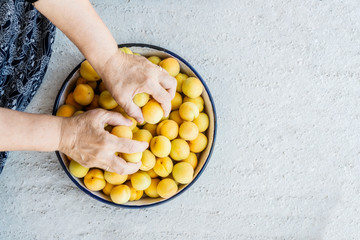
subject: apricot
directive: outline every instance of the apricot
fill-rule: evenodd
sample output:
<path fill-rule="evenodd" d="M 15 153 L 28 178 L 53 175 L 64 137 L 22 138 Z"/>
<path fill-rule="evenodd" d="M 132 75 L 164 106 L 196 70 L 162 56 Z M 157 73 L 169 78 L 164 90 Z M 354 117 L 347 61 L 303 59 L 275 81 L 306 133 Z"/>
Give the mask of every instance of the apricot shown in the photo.
<path fill-rule="evenodd" d="M 99 102 L 99 95 L 95 94 L 93 98 L 93 99 L 89 105 L 84 108 L 88 111 L 89 110 L 91 110 L 97 108 L 99 108 L 100 107 Z"/>
<path fill-rule="evenodd" d="M 150 143 L 150 148 L 153 154 L 158 157 L 165 157 L 169 155 L 171 148 L 171 144 L 169 139 L 164 136 L 157 136 L 153 138 L 152 139 Z"/>
<path fill-rule="evenodd" d="M 160 196 L 160 197 L 164 198 L 168 198 L 176 194 L 178 187 L 174 180 L 169 178 L 165 178 L 160 181 L 157 186 L 157 191 Z"/>
<path fill-rule="evenodd" d="M 141 54 L 134 52 L 133 51 L 133 55 L 140 56 L 141 56 Z"/>
<path fill-rule="evenodd" d="M 151 169 L 155 166 L 156 160 L 156 159 L 152 152 L 151 151 L 146 149 L 143 153 L 142 156 L 141 161 L 142 163 L 140 167 L 140 170 L 147 171 Z"/>
<path fill-rule="evenodd" d="M 77 109 L 75 110 L 79 110 L 82 109 L 82 105 L 81 105 L 76 102 L 75 101 L 73 97 L 73 92 L 70 92 L 66 98 L 65 103 L 65 104 L 74 106 Z"/>
<path fill-rule="evenodd" d="M 142 107 L 149 101 L 150 97 L 150 95 L 144 92 L 143 93 L 139 93 L 134 96 L 133 101 L 138 107 Z"/>
<path fill-rule="evenodd" d="M 183 100 L 183 102 L 190 102 L 194 103 L 198 108 L 200 113 L 201 112 L 202 112 L 204 108 L 204 101 L 202 97 L 201 96 L 194 98 L 190 98 L 186 96 L 185 96 Z"/>
<path fill-rule="evenodd" d="M 78 178 L 83 178 L 88 173 L 89 169 L 89 168 L 83 166 L 77 162 L 73 160 L 72 160 L 69 165 L 69 170 L 72 175 Z"/>
<path fill-rule="evenodd" d="M 153 169 L 149 169 L 151 170 L 146 171 L 149 175 L 151 178 L 155 178 L 158 177 L 158 176 Z"/>
<path fill-rule="evenodd" d="M 101 81 L 98 87 L 100 93 L 106 90 L 105 84 Z"/>
<path fill-rule="evenodd" d="M 103 171 L 99 169 L 92 169 L 88 171 L 84 178 L 84 183 L 87 188 L 92 191 L 98 191 L 102 190 L 105 186 L 106 184 L 106 180 L 105 182 Z"/>
<path fill-rule="evenodd" d="M 174 139 L 171 143 L 171 150 L 170 155 L 173 160 L 179 161 L 185 159 L 189 156 L 190 152 L 190 148 L 188 144 L 185 140 L 181 139 Z"/>
<path fill-rule="evenodd" d="M 122 157 L 127 161 L 132 163 L 136 163 L 141 161 L 143 153 L 142 152 L 138 152 L 136 153 L 122 153 Z"/>
<path fill-rule="evenodd" d="M 193 124 L 194 122 L 197 126 L 199 130 L 199 132 L 203 132 L 206 131 L 209 126 L 209 118 L 207 114 L 205 113 L 200 113 L 198 117 L 193 120 Z"/>
<path fill-rule="evenodd" d="M 72 114 L 74 114 L 76 110 L 74 106 L 65 104 L 65 105 L 60 106 L 57 111 L 56 114 L 56 116 L 65 117 L 70 117 L 74 115 Z"/>
<path fill-rule="evenodd" d="M 135 134 L 139 129 L 136 125 L 135 128 L 132 129 L 133 134 Z"/>
<path fill-rule="evenodd" d="M 189 156 L 185 159 L 180 162 L 186 162 L 190 164 L 193 168 L 194 170 L 197 167 L 198 161 L 196 154 L 192 152 L 190 152 Z"/>
<path fill-rule="evenodd" d="M 84 78 L 89 81 L 96 81 L 100 79 L 100 77 L 96 72 L 94 69 L 87 60 L 86 60 L 82 62 L 80 68 L 80 75 Z"/>
<path fill-rule="evenodd" d="M 126 185 L 122 184 L 123 185 L 120 185 L 113 187 L 110 193 L 110 197 L 113 202 L 117 204 L 124 204 L 128 202 L 130 198 L 131 194 L 131 192 L 130 188 Z"/>
<path fill-rule="evenodd" d="M 158 102 L 153 99 L 149 101 L 142 107 L 142 112 L 144 119 L 147 123 L 153 124 L 157 124 L 162 118 L 164 116 L 164 112 L 161 106 Z"/>
<path fill-rule="evenodd" d="M 83 78 L 84 77 L 79 77 L 76 82 L 76 86 L 80 84 L 86 84 L 90 85 L 93 89 L 94 91 L 97 85 L 97 82 L 95 81 L 89 81 Z"/>
<path fill-rule="evenodd" d="M 110 110 L 115 108 L 119 105 L 117 103 L 110 93 L 106 89 L 105 91 L 101 92 L 99 98 L 99 104 L 102 108 Z"/>
<path fill-rule="evenodd" d="M 137 173 L 132 174 L 131 179 L 131 183 L 133 187 L 137 190 L 144 190 L 146 189 L 150 186 L 151 182 L 151 178 L 148 173 L 144 172 L 135 172 Z"/>
<path fill-rule="evenodd" d="M 155 124 L 146 123 L 143 127 L 143 129 L 147 130 L 153 135 L 151 136 L 156 136 L 156 133 L 157 125 Z"/>
<path fill-rule="evenodd" d="M 183 102 L 182 97 L 180 93 L 176 92 L 174 97 L 171 102 L 171 110 L 175 110 L 179 109 L 179 108 L 182 103 Z"/>
<path fill-rule="evenodd" d="M 195 98 L 200 96 L 203 90 L 203 86 L 201 82 L 198 78 L 192 77 L 188 77 L 182 84 L 182 92 L 187 96 L 191 98 Z"/>
<path fill-rule="evenodd" d="M 163 60 L 159 63 L 159 66 L 166 70 L 169 74 L 170 75 L 174 77 L 178 74 L 179 74 L 180 70 L 180 66 L 179 62 L 175 59 L 171 57 L 170 57 Z"/>
<path fill-rule="evenodd" d="M 104 176 L 105 180 L 110 183 L 114 185 L 118 185 L 124 183 L 127 179 L 128 176 L 126 175 L 122 175 L 112 172 L 105 171 Z"/>
<path fill-rule="evenodd" d="M 178 125 L 182 125 L 181 124 L 183 121 L 180 116 L 179 111 L 172 111 L 169 116 L 169 119 L 175 121 Z"/>
<path fill-rule="evenodd" d="M 123 114 L 121 115 L 127 115 L 123 109 L 119 104 L 118 106 L 113 109 L 110 110 L 116 112 Z"/>
<path fill-rule="evenodd" d="M 133 138 L 131 139 L 138 141 L 142 141 L 150 143 L 150 142 L 152 138 L 152 134 L 148 130 L 144 129 L 140 129 L 133 134 Z"/>
<path fill-rule="evenodd" d="M 143 192 L 145 191 L 141 190 L 136 190 L 132 185 L 130 181 L 126 182 L 125 185 L 127 185 L 130 189 L 131 192 L 129 201 L 134 201 L 138 200 L 143 196 Z"/>
<path fill-rule="evenodd" d="M 171 173 L 173 168 L 173 164 L 172 160 L 168 157 L 163 157 L 165 158 L 159 158 L 157 159 L 154 167 L 153 168 L 155 172 L 155 173 L 161 177 L 166 177 Z"/>
<path fill-rule="evenodd" d="M 189 76 L 183 73 L 180 73 L 175 76 L 175 77 L 177 81 L 177 86 L 176 91 L 178 92 L 182 92 L 182 85 L 183 81 L 185 81 L 188 77 Z"/>
<path fill-rule="evenodd" d="M 198 136 L 199 132 L 199 130 L 196 124 L 192 122 L 190 122 L 186 121 L 182 123 L 179 128 L 179 136 L 183 139 L 189 141 L 193 140 Z"/>
<path fill-rule="evenodd" d="M 130 49 L 126 47 L 123 47 L 119 49 L 121 51 L 127 54 L 133 54 L 133 53 Z"/>
<path fill-rule="evenodd" d="M 76 102 L 81 105 L 85 106 L 89 104 L 90 104 L 94 97 L 94 90 L 87 84 L 80 84 L 76 86 L 73 93 L 73 97 Z"/>
<path fill-rule="evenodd" d="M 79 115 L 85 112 L 80 110 L 78 111 L 77 111 L 72 115 L 75 116 Z"/>
<path fill-rule="evenodd" d="M 149 61 L 156 65 L 160 65 L 159 64 L 161 61 L 161 59 L 157 56 L 152 56 L 148 58 Z"/>
<path fill-rule="evenodd" d="M 180 105 L 179 111 L 180 117 L 184 120 L 189 121 L 193 121 L 199 114 L 199 110 L 195 104 L 191 102 L 186 102 Z"/>
<path fill-rule="evenodd" d="M 189 145 L 191 152 L 198 153 L 202 152 L 206 147 L 207 145 L 207 138 L 203 133 L 199 133 L 198 137 L 195 139 L 189 142 Z"/>
<path fill-rule="evenodd" d="M 114 186 L 114 185 L 108 182 L 106 182 L 106 184 L 104 188 L 102 190 L 105 195 L 109 196 L 111 191 Z"/>
<path fill-rule="evenodd" d="M 175 165 L 173 169 L 172 176 L 173 176 L 175 181 L 179 182 L 181 184 L 187 184 L 191 182 L 193 178 L 194 170 L 190 163 L 184 162 L 180 162 L 176 164 Z"/>
<path fill-rule="evenodd" d="M 158 135 L 162 135 L 166 137 L 170 140 L 171 140 L 175 139 L 178 135 L 179 129 L 178 125 L 175 121 L 171 120 L 165 120 L 161 122 L 160 122 L 157 127 L 157 133 Z"/>
<path fill-rule="evenodd" d="M 157 186 L 160 181 L 161 180 L 157 178 L 153 178 L 152 180 L 151 178 L 151 183 L 149 187 L 146 189 L 145 190 L 145 194 L 151 198 L 158 198 L 159 196 L 158 192 L 157 191 Z"/>
<path fill-rule="evenodd" d="M 116 126 L 112 128 L 111 133 L 112 134 L 118 137 L 123 138 L 132 139 L 133 135 L 132 131 L 131 131 L 130 127 L 121 125 L 117 126 Z"/>

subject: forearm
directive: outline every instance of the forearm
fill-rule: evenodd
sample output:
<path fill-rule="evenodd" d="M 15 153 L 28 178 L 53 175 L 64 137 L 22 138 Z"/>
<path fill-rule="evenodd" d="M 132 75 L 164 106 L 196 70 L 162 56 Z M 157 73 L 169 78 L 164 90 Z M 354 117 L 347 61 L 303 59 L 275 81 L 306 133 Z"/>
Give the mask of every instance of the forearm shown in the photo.
<path fill-rule="evenodd" d="M 32 114 L 28 113 L 20 112 L 3 108 L 0 108 L 0 151 L 16 151 L 21 150 L 44 151 L 53 151 L 58 150 L 61 133 L 61 128 L 62 118 L 49 115 Z"/>
<path fill-rule="evenodd" d="M 79 0 L 75 1 L 71 0 L 40 0 L 35 3 L 35 7 L 45 16 L 67 36 L 79 49 L 99 74 L 102 68 L 108 59 L 118 50 L 116 41 L 114 39 L 111 33 L 95 11 L 88 0 Z"/>

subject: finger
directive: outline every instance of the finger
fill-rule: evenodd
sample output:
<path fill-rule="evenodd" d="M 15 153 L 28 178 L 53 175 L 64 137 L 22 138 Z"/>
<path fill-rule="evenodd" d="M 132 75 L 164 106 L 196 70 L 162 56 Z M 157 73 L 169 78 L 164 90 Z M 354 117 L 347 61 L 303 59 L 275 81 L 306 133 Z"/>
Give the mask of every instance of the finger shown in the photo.
<path fill-rule="evenodd" d="M 126 118 L 121 114 L 117 112 L 115 112 L 107 111 L 106 115 L 104 116 L 105 118 L 105 123 L 109 124 L 113 126 L 123 125 L 130 126 L 132 125 L 132 121 L 130 119 Z"/>
<path fill-rule="evenodd" d="M 137 163 L 133 163 L 127 162 L 123 159 L 120 157 L 114 155 L 110 165 L 109 167 L 109 171 L 119 173 L 117 174 L 123 175 L 132 174 L 138 171 L 141 165 L 141 161 Z"/>
<path fill-rule="evenodd" d="M 169 114 L 171 109 L 171 101 L 172 99 L 170 95 L 162 86 L 158 85 L 155 87 L 153 87 L 152 97 L 158 102 L 160 103 L 164 111 L 164 114 L 166 118 Z"/>
<path fill-rule="evenodd" d="M 170 94 L 172 100 L 175 96 L 176 89 L 177 85 L 177 82 L 175 78 L 167 74 L 166 76 L 160 76 L 160 83 L 162 87 L 166 89 L 169 94 Z"/>
<path fill-rule="evenodd" d="M 124 95 L 124 98 L 119 100 L 119 101 L 117 100 L 120 105 L 128 115 L 134 118 L 137 122 L 141 123 L 144 121 L 141 109 L 134 103 L 131 97 L 125 97 Z"/>
<path fill-rule="evenodd" d="M 127 153 L 133 153 L 142 152 L 146 149 L 147 149 L 149 145 L 148 142 L 138 141 L 133 140 L 124 138 L 119 138 L 113 135 L 115 137 L 115 141 L 113 141 L 114 151 L 118 152 Z"/>

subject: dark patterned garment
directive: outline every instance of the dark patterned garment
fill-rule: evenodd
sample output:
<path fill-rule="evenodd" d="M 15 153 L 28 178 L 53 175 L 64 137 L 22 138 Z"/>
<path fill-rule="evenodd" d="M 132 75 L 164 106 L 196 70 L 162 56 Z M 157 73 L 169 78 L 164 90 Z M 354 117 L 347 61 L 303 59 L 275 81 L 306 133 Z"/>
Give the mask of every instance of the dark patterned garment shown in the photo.
<path fill-rule="evenodd" d="M 0 0 L 0 107 L 23 111 L 32 99 L 39 87 L 45 74 L 50 58 L 55 35 L 55 27 L 52 23 L 36 10 L 30 2 L 35 1 L 15 0 Z M 0 174 L 4 166 L 7 156 L 7 152 L 0 152 Z"/>

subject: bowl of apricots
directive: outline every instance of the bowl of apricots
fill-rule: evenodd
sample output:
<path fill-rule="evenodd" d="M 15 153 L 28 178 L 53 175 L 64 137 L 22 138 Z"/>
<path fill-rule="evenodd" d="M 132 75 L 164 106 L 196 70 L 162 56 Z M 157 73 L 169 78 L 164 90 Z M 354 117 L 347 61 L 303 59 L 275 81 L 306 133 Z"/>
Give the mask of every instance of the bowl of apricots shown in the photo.
<path fill-rule="evenodd" d="M 146 93 L 140 93 L 134 96 L 133 100 L 142 110 L 145 122 L 140 124 L 134 119 L 126 114 L 105 88 L 99 76 L 87 60 L 82 61 L 69 75 L 64 82 L 56 99 L 53 110 L 53 115 L 65 117 L 70 117 L 95 108 L 103 108 L 109 111 L 117 111 L 133 121 L 133 126 L 104 126 L 105 130 L 117 136 L 140 141 L 147 141 L 150 145 L 143 153 L 128 154 L 120 153 L 122 158 L 130 162 L 141 162 L 141 166 L 137 173 L 129 175 L 122 175 L 96 168 L 85 168 L 73 159 L 60 152 L 56 152 L 59 161 L 69 178 L 84 192 L 90 196 L 104 203 L 119 207 L 136 208 L 154 206 L 168 201 L 181 194 L 195 182 L 204 170 L 209 161 L 214 147 L 216 135 L 216 113 L 214 103 L 209 90 L 202 78 L 192 66 L 178 55 L 160 47 L 144 44 L 119 44 L 119 50 L 127 54 L 141 55 L 153 63 L 161 67 L 177 80 L 177 92 L 171 103 L 171 112 L 168 118 L 164 118 L 164 113 L 159 103 Z"/>

